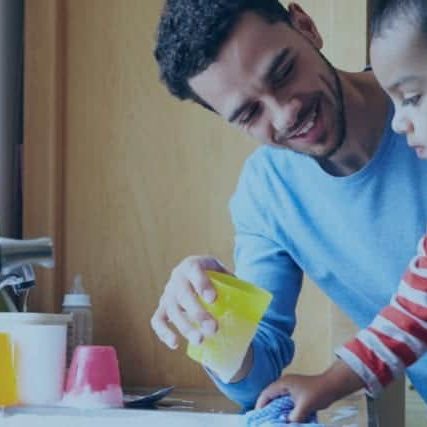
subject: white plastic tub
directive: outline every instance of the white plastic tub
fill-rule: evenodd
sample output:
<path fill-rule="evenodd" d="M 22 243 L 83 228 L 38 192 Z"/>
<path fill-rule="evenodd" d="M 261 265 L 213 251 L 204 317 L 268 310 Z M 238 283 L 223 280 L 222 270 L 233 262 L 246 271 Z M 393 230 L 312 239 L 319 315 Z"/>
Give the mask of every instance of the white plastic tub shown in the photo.
<path fill-rule="evenodd" d="M 65 371 L 65 361 L 67 325 L 71 319 L 70 315 L 31 313 L 0 313 L 0 333 L 5 333 L 10 336 L 13 350 L 13 362 L 17 383 L 19 403 L 25 405 L 54 405 L 62 399 Z"/>

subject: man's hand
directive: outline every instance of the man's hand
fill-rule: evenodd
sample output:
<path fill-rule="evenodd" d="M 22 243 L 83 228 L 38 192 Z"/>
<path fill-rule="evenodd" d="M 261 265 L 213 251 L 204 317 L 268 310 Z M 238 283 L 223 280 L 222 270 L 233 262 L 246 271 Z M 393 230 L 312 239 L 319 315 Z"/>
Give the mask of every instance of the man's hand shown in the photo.
<path fill-rule="evenodd" d="M 328 407 L 334 402 L 364 387 L 363 381 L 341 360 L 337 359 L 329 369 L 320 375 L 307 376 L 301 375 L 286 375 L 270 385 L 262 392 L 257 401 L 256 408 L 258 409 L 263 407 L 275 398 L 282 396 L 286 394 L 290 394 L 295 404 L 295 408 L 290 414 L 289 421 L 294 422 L 303 422 L 311 413 Z"/>
<path fill-rule="evenodd" d="M 170 348 L 175 350 L 178 346 L 178 338 L 176 333 L 171 329 L 170 324 L 174 325 L 181 335 L 193 344 L 200 344 L 204 337 L 213 335 L 217 328 L 217 322 L 204 310 L 197 297 L 198 296 L 208 303 L 214 302 L 216 295 L 215 289 L 206 275 L 205 270 L 211 270 L 230 274 L 220 262 L 214 258 L 193 256 L 185 259 L 173 270 L 156 310 L 151 320 L 151 325 L 158 338 Z"/>

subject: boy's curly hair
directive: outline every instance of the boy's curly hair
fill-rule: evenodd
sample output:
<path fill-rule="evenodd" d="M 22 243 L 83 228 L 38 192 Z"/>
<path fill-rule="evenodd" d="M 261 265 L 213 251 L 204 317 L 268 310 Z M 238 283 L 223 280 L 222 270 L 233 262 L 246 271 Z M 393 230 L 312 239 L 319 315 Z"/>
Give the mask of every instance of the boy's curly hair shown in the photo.
<path fill-rule="evenodd" d="M 412 19 L 415 25 L 419 25 L 422 32 L 427 34 L 427 0 L 377 0 L 374 2 L 371 19 L 371 30 L 373 38 L 381 35 L 384 30 L 392 27 L 396 18 L 404 16 Z"/>
<path fill-rule="evenodd" d="M 233 29 L 243 12 L 251 11 L 256 13 L 272 23 L 282 21 L 290 23 L 288 11 L 278 0 L 167 0 L 162 13 L 158 27 L 156 48 L 154 54 L 159 66 L 161 79 L 172 94 L 180 99 L 191 99 L 210 109 L 190 88 L 188 80 L 208 68 L 216 59 L 220 49 Z"/>

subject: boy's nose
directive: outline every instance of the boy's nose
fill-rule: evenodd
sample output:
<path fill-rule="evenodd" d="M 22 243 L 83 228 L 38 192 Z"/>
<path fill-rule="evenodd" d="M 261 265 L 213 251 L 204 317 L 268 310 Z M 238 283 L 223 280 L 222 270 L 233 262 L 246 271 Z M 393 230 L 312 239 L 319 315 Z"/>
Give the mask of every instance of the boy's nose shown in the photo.
<path fill-rule="evenodd" d="M 412 122 L 407 116 L 397 112 L 396 111 L 392 121 L 392 126 L 393 130 L 397 133 L 404 134 L 409 134 L 413 133 L 414 129 Z"/>

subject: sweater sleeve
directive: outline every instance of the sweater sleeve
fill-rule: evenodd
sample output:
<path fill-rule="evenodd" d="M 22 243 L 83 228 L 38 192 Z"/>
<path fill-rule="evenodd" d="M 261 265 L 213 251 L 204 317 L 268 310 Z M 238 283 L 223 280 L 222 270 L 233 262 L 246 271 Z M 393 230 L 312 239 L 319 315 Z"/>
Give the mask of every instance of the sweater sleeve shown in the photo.
<path fill-rule="evenodd" d="M 294 353 L 294 344 L 291 338 L 295 325 L 295 308 L 301 285 L 301 272 L 287 255 L 276 247 L 272 242 L 262 237 L 253 235 L 237 235 L 238 258 L 243 257 L 236 270 L 237 276 L 264 288 L 273 294 L 273 299 L 258 328 L 255 336 L 251 344 L 253 352 L 253 364 L 247 376 L 239 382 L 233 383 L 225 383 L 208 371 L 216 386 L 229 398 L 237 403 L 245 410 L 252 409 L 259 395 L 265 387 L 279 378 L 283 370 L 292 360 Z"/>
<path fill-rule="evenodd" d="M 356 337 L 337 350 L 336 354 L 357 374 L 362 378 L 369 393 L 374 396 L 378 395 L 392 380 L 402 374 L 405 369 L 416 361 L 426 352 L 427 346 L 427 234 L 419 242 L 417 256 L 412 259 L 399 284 L 397 291 L 393 296 L 390 304 L 381 311 L 367 328 L 360 331 Z"/>
<path fill-rule="evenodd" d="M 238 188 L 230 203 L 231 216 L 235 231 L 235 245 L 234 256 L 236 276 L 265 289 L 272 293 L 273 299 L 258 328 L 251 345 L 253 352 L 253 361 L 252 366 L 246 377 L 238 382 L 228 384 L 220 381 L 212 372 L 208 372 L 215 384 L 224 394 L 247 410 L 252 409 L 259 395 L 266 386 L 280 377 L 282 371 L 292 360 L 294 353 L 294 344 L 291 337 L 295 327 L 296 319 L 295 310 L 302 283 L 302 272 L 289 253 L 290 242 L 278 241 L 269 209 L 270 204 L 264 201 L 270 196 L 258 182 L 266 182 L 263 173 L 256 165 L 249 163 L 246 167 Z"/>

